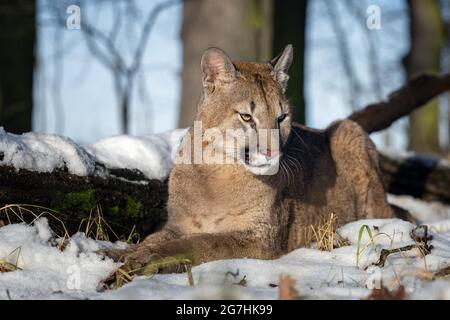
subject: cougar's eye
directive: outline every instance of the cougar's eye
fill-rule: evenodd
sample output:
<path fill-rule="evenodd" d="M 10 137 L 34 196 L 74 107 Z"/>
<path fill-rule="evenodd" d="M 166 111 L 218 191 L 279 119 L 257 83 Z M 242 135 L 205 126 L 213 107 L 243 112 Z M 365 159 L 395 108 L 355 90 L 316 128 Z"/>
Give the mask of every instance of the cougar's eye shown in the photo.
<path fill-rule="evenodd" d="M 250 114 L 240 113 L 239 114 L 243 121 L 247 122 L 251 120 L 252 118 L 252 116 Z"/>
<path fill-rule="evenodd" d="M 285 113 L 283 114 L 282 115 L 278 117 L 278 122 L 282 122 L 287 116 L 289 114 Z"/>

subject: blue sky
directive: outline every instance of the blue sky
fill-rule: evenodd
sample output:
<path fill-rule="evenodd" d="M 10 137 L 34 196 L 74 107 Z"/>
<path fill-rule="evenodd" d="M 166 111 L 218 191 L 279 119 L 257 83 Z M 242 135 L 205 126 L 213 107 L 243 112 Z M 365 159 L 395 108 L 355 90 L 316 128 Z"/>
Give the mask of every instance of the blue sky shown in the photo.
<path fill-rule="evenodd" d="M 91 143 L 102 138 L 120 133 L 120 121 L 111 73 L 91 55 L 79 30 L 58 29 L 56 34 L 54 27 L 42 26 L 39 30 L 39 47 L 38 52 L 41 63 L 36 76 L 34 130 L 62 134 L 82 143 Z M 180 36 L 182 5 L 176 5 L 160 14 L 150 36 L 143 60 L 144 70 L 140 77 L 145 90 L 136 89 L 132 102 L 131 121 L 131 133 L 137 135 L 159 132 L 176 128 L 180 94 L 180 76 L 182 56 L 182 47 Z M 307 38 L 306 67 L 306 80 L 307 124 L 314 127 L 323 128 L 335 119 L 342 118 L 350 113 L 348 84 L 344 75 L 336 44 L 336 36 L 326 13 L 324 0 L 311 1 L 308 14 L 309 30 Z M 403 0 L 377 0 L 366 3 L 378 5 L 381 9 L 382 29 L 371 31 L 380 64 L 379 76 L 382 82 L 382 97 L 403 84 L 403 72 L 398 62 L 408 49 L 407 22 Z M 339 19 L 348 40 L 353 68 L 362 85 L 358 106 L 379 100 L 373 89 L 373 76 L 369 67 L 368 42 L 365 12 L 358 15 L 350 14 L 344 1 L 338 1 Z M 81 7 L 81 20 L 86 19 L 105 31 L 109 30 L 113 19 L 113 12 L 107 4 Z M 391 130 L 390 141 L 394 146 L 403 148 L 405 143 L 400 129 L 405 125 L 404 121 Z M 136 2 L 143 17 L 156 4 L 165 0 L 141 1 Z M 131 38 L 139 36 L 137 32 L 127 33 L 118 38 L 118 48 L 126 50 Z M 55 52 L 63 51 L 59 65 L 55 60 Z M 379 134 L 374 137 L 379 144 L 386 139 Z M 60 113 L 64 115 L 64 121 L 61 121 Z M 142 100 L 143 92 L 148 92 Z M 60 93 L 60 97 L 55 96 L 55 92 Z"/>
<path fill-rule="evenodd" d="M 54 60 L 55 52 L 54 27 L 42 27 L 39 32 L 40 42 L 39 54 L 43 62 L 37 73 L 36 113 L 34 119 L 34 130 L 63 134 L 81 142 L 89 143 L 105 137 L 120 133 L 120 118 L 111 73 L 91 55 L 85 44 L 81 31 L 62 29 L 56 30 L 62 37 L 64 52 L 63 59 L 63 75 L 60 87 L 62 107 L 54 102 L 52 80 L 57 69 Z M 181 69 L 182 51 L 179 35 L 181 21 L 182 5 L 177 5 L 161 13 L 158 17 L 151 33 L 142 63 L 144 71 L 142 75 L 148 95 L 148 100 L 140 101 L 138 89 L 133 96 L 131 116 L 131 133 L 138 135 L 164 131 L 175 127 L 179 101 L 180 89 L 179 73 Z M 112 12 L 108 6 L 100 6 L 99 12 L 92 12 L 95 6 L 81 9 L 81 20 L 95 21 L 96 26 L 108 30 L 112 20 Z M 57 108 L 62 108 L 65 118 L 63 126 L 57 124 Z M 139 5 L 146 9 L 143 15 L 152 8 L 140 1 Z M 126 43 L 123 39 L 118 39 L 119 47 L 121 42 Z"/>

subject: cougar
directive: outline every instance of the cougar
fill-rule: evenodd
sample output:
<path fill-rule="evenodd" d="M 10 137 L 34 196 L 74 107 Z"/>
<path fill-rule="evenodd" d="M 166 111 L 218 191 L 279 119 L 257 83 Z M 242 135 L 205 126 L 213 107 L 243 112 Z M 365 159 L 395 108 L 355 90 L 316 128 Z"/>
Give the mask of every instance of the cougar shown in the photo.
<path fill-rule="evenodd" d="M 201 59 L 203 91 L 198 105 L 197 120 L 202 122 L 202 129 L 215 128 L 224 133 L 229 128 L 247 130 L 277 129 L 278 135 L 278 148 L 257 151 L 258 163 L 254 166 L 247 160 L 233 164 L 175 163 L 169 178 L 168 221 L 163 229 L 149 236 L 141 243 L 124 250 L 113 250 L 106 254 L 125 263 L 125 268 L 136 269 L 165 257 L 174 256 L 189 259 L 194 265 L 213 260 L 245 257 L 263 259 L 273 259 L 311 242 L 311 227 L 333 214 L 341 225 L 361 218 L 388 218 L 393 216 L 393 212 L 387 201 L 378 163 L 378 154 L 367 133 L 355 122 L 348 120 L 336 121 L 324 130 L 312 129 L 292 122 L 292 109 L 285 95 L 288 82 L 288 70 L 293 59 L 293 48 L 289 44 L 280 55 L 269 62 L 259 63 L 244 61 L 233 62 L 222 49 L 212 48 L 206 50 Z M 280 169 L 274 174 L 255 174 L 254 170 L 277 161 Z M 193 127 L 183 139 L 192 139 Z"/>

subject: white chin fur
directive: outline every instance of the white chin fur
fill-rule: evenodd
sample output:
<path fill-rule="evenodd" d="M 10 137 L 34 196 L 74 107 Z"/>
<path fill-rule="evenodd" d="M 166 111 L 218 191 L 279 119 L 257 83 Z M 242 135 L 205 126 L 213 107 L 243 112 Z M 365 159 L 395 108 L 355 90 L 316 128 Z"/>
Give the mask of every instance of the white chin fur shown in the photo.
<path fill-rule="evenodd" d="M 244 166 L 251 172 L 256 175 L 274 175 L 278 172 L 279 168 L 280 155 L 278 155 L 269 159 L 264 155 L 258 153 L 250 156 L 249 163 Z"/>

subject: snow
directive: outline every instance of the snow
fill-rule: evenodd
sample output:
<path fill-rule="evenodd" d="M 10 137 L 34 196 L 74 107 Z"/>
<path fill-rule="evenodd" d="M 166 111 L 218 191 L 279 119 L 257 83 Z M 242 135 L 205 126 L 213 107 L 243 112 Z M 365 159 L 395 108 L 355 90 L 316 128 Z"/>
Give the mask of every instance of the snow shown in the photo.
<path fill-rule="evenodd" d="M 443 206 L 435 212 L 433 204 L 427 207 L 422 201 L 410 199 L 406 202 L 411 207 L 427 211 L 433 248 L 430 254 L 423 256 L 416 250 L 390 255 L 384 267 L 374 266 L 382 249 L 398 248 L 413 243 L 409 233 L 415 226 L 411 223 L 396 219 L 370 219 L 353 222 L 338 228 L 338 233 L 348 240 L 349 244 L 329 252 L 308 248 L 300 248 L 276 260 L 234 259 L 214 261 L 196 266 L 192 269 L 195 286 L 189 286 L 186 273 L 174 274 L 158 274 L 151 277 L 137 277 L 130 283 L 116 290 L 98 290 L 98 283 L 119 265 L 96 254 L 97 250 L 108 247 L 125 247 L 124 243 L 111 243 L 89 239 L 82 233 L 75 234 L 62 252 L 58 247 L 58 241 L 50 230 L 46 218 L 39 219 L 31 226 L 20 224 L 8 225 L 0 228 L 0 259 L 13 263 L 17 261 L 21 270 L 0 273 L 0 299 L 24 299 L 216 299 L 226 298 L 247 299 L 277 299 L 278 288 L 269 286 L 278 283 L 281 275 L 289 275 L 295 282 L 295 286 L 301 297 L 307 299 L 362 299 L 381 284 L 393 290 L 403 283 L 409 298 L 450 299 L 450 282 L 443 279 L 432 281 L 426 279 L 429 274 L 450 266 L 450 220 L 436 220 L 436 216 L 440 217 Z M 359 264 L 356 264 L 358 233 L 362 225 L 368 225 L 373 234 L 375 245 L 371 244 L 366 232 L 362 236 Z M 390 195 L 390 201 L 398 203 L 402 201 Z M 246 286 L 237 285 L 245 276 Z"/>
<path fill-rule="evenodd" d="M 69 139 L 61 136 L 39 133 L 26 133 L 21 135 L 17 135 L 5 132 L 0 126 L 0 152 L 3 156 L 0 159 L 0 165 L 6 165 L 15 167 L 17 169 L 25 169 L 42 172 L 51 172 L 56 169 L 60 169 L 67 167 L 68 171 L 73 174 L 82 176 L 89 175 L 94 171 L 95 163 L 94 159 L 82 148 Z"/>
<path fill-rule="evenodd" d="M 0 229 L 0 259 L 16 264 L 22 270 L 0 273 L 0 299 L 6 299 L 8 295 L 13 299 L 32 299 L 49 298 L 80 299 L 96 294 L 96 288 L 101 279 L 119 265 L 110 260 L 104 260 L 98 255 L 94 251 L 104 248 L 100 243 L 87 238 L 80 234 L 74 235 L 63 252 L 57 248 L 46 218 L 35 221 L 34 226 L 22 224 L 13 224 L 5 226 Z M 81 275 L 83 281 L 78 281 L 77 275 Z"/>
<path fill-rule="evenodd" d="M 174 156 L 182 137 L 186 134 L 187 129 L 179 129 L 158 134 L 138 137 L 127 135 L 122 135 L 103 139 L 86 148 L 95 158 L 110 168 L 119 168 L 138 169 L 147 177 L 162 180 L 168 176 L 172 167 Z"/>
<path fill-rule="evenodd" d="M 62 169 L 66 166 L 70 173 L 81 176 L 92 175 L 95 169 L 95 162 L 103 163 L 107 168 L 123 168 L 140 170 L 148 179 L 165 179 L 169 174 L 172 164 L 172 160 L 180 142 L 187 129 L 179 129 L 158 134 L 139 137 L 128 135 L 123 135 L 107 138 L 85 147 L 79 145 L 67 138 L 57 135 L 38 133 L 27 133 L 20 135 L 8 133 L 0 126 L 0 165 L 12 166 L 17 169 L 24 169 L 42 172 L 51 172 L 56 169 Z"/>
<path fill-rule="evenodd" d="M 442 204 L 442 203 L 434 201 L 427 202 L 419 199 L 416 199 L 410 196 L 403 195 L 399 196 L 388 195 L 388 201 L 393 204 L 403 208 L 411 212 L 413 216 L 421 221 L 425 221 L 429 222 L 434 221 L 441 221 L 446 219 L 450 219 L 450 207 Z M 434 213 L 429 215 L 430 209 Z"/>

